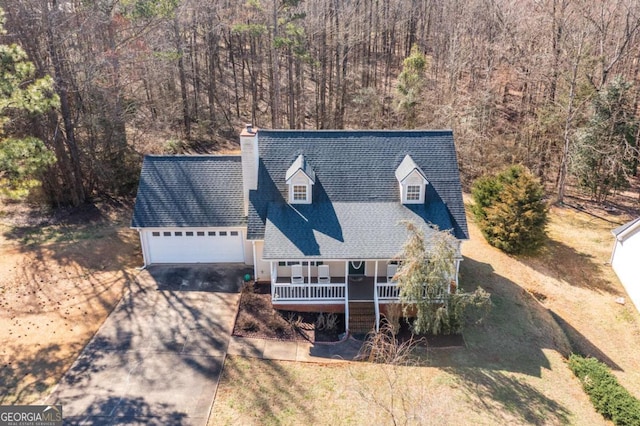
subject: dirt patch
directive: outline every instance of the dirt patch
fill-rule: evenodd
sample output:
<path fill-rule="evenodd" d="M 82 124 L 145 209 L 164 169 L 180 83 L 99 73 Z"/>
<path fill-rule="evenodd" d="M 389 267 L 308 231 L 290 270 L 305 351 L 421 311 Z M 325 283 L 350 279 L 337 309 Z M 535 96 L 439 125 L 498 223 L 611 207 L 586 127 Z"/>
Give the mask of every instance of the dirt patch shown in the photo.
<path fill-rule="evenodd" d="M 271 303 L 271 291 L 269 285 L 256 285 L 252 281 L 243 287 L 238 313 L 233 332 L 233 336 L 296 341 L 327 342 L 338 341 L 345 327 L 343 314 L 331 314 L 309 313 L 275 310 Z"/>
<path fill-rule="evenodd" d="M 110 204 L 83 206 L 78 209 L 59 210 L 53 213 L 44 210 L 17 204 L 2 204 L 0 210 L 0 339 L 4 342 L 0 351 L 0 404 L 32 403 L 43 399 L 71 365 L 119 300 L 136 273 L 135 267 L 142 263 L 136 234 L 127 228 L 130 212 L 126 206 L 115 207 Z"/>

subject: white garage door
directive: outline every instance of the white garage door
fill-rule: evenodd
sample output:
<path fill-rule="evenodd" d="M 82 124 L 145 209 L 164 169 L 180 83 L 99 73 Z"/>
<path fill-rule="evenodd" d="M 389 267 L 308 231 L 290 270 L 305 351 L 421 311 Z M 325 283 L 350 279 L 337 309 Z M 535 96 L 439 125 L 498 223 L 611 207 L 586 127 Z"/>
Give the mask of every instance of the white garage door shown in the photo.
<path fill-rule="evenodd" d="M 178 230 L 143 231 L 147 249 L 147 262 L 151 264 L 164 263 L 210 263 L 233 262 L 244 262 L 242 232 L 238 230 L 210 229 L 195 229 L 185 228 Z"/>

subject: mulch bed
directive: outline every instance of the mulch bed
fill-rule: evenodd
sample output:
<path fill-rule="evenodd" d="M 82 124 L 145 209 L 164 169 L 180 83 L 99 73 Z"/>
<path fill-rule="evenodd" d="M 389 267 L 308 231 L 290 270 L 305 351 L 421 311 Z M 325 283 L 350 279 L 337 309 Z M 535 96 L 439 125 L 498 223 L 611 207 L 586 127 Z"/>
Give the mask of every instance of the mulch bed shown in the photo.
<path fill-rule="evenodd" d="M 331 330 L 317 330 L 316 323 L 319 313 L 296 312 L 276 310 L 272 306 L 270 285 L 247 283 L 242 292 L 238 313 L 233 331 L 233 336 L 294 341 L 327 342 L 338 342 L 345 329 L 345 321 L 344 314 L 337 314 L 337 323 L 335 328 Z M 465 343 L 462 335 L 413 335 L 406 321 L 401 321 L 400 330 L 397 337 L 400 342 L 408 341 L 413 337 L 414 341 L 421 339 L 420 345 L 432 348 L 465 347 Z M 356 340 L 365 340 L 366 335 L 355 335 Z"/>
<path fill-rule="evenodd" d="M 316 324 L 318 313 L 309 313 L 274 310 L 271 303 L 270 285 L 256 285 L 248 283 L 242 292 L 238 313 L 233 331 L 233 336 L 295 341 L 328 342 L 334 342 L 338 341 L 345 328 L 344 314 L 337 314 L 337 320 L 336 327 L 331 330 L 317 329 Z"/>

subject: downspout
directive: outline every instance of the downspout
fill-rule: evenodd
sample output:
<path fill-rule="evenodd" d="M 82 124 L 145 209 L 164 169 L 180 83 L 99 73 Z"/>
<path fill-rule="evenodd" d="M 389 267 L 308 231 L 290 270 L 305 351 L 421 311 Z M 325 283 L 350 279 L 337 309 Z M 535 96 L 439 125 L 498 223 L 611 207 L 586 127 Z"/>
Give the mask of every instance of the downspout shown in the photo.
<path fill-rule="evenodd" d="M 255 243 L 256 241 L 255 240 L 251 240 L 252 244 L 252 253 L 254 266 L 253 264 L 254 279 L 254 283 L 258 281 L 257 267 L 256 246 Z"/>
<path fill-rule="evenodd" d="M 380 328 L 380 311 L 378 295 L 378 280 L 377 282 L 378 274 L 378 260 L 375 261 L 374 280 L 374 307 L 376 319 L 375 323 L 376 331 L 377 333 Z"/>
<path fill-rule="evenodd" d="M 131 228 L 134 229 L 139 233 L 139 237 L 141 245 L 142 252 L 143 258 L 143 265 L 140 267 L 135 268 L 140 271 L 145 270 L 148 266 L 146 258 L 146 245 L 144 239 L 143 240 L 142 228 L 137 227 L 135 228 Z"/>

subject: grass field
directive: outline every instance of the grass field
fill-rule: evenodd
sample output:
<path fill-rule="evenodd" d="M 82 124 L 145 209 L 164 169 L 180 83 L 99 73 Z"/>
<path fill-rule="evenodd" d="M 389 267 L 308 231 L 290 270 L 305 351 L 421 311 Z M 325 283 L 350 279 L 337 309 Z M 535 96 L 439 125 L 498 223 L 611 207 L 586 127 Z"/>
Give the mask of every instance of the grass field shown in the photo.
<path fill-rule="evenodd" d="M 481 285 L 492 294 L 493 309 L 485 323 L 468 328 L 465 334 L 467 349 L 427 351 L 425 366 L 405 368 L 353 363 L 325 365 L 278 362 L 234 357 L 228 359 L 209 424 L 372 424 L 532 424 L 537 425 L 560 424 L 590 425 L 607 423 L 594 409 L 566 364 L 566 358 L 572 351 L 595 356 L 611 365 L 623 384 L 636 396 L 640 396 L 640 354 L 632 348 L 640 347 L 640 317 L 631 304 L 619 305 L 614 300 L 625 292 L 608 265 L 612 240 L 609 231 L 616 225 L 570 208 L 552 208 L 549 230 L 550 239 L 544 251 L 535 257 L 511 257 L 487 245 L 474 224 L 470 222 L 471 240 L 463 245 L 464 262 L 461 267 L 461 285 L 469 290 Z"/>

